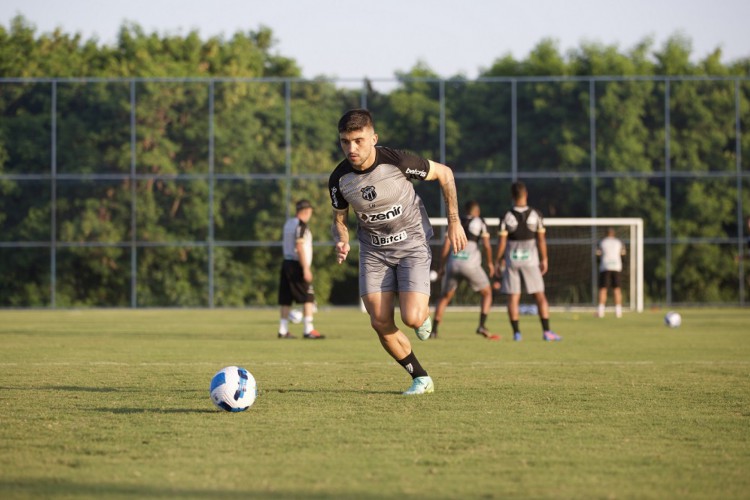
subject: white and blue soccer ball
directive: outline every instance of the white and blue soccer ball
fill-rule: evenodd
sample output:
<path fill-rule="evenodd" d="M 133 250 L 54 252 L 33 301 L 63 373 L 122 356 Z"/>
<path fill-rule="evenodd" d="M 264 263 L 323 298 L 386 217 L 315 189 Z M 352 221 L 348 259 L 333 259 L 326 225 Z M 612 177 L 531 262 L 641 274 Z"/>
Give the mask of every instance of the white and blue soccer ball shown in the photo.
<path fill-rule="evenodd" d="M 664 320 L 666 325 L 671 328 L 676 328 L 680 326 L 682 321 L 681 315 L 678 313 L 673 311 L 669 311 L 665 316 Z"/>
<path fill-rule="evenodd" d="M 234 366 L 229 366 L 224 368 L 215 374 L 211 381 L 210 388 L 210 397 L 213 403 L 220 409 L 230 412 L 240 412 L 248 409 L 255 401 L 257 394 L 257 386 L 256 381 L 252 374 L 242 367 Z"/>
<path fill-rule="evenodd" d="M 288 318 L 291 323 L 298 324 L 303 321 L 303 312 L 298 309 L 294 309 L 289 312 L 288 317 Z"/>

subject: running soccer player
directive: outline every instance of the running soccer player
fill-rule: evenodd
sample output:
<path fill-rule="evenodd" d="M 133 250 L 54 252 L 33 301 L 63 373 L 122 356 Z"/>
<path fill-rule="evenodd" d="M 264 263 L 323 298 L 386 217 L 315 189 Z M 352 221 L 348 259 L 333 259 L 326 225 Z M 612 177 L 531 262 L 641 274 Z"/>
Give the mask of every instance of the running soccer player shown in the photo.
<path fill-rule="evenodd" d="M 543 276 L 548 270 L 547 248 L 542 213 L 538 210 L 527 205 L 528 194 L 527 189 L 523 182 L 518 181 L 512 184 L 511 191 L 514 207 L 505 213 L 500 222 L 499 237 L 495 266 L 496 269 L 500 269 L 501 258 L 505 260 L 505 269 L 503 273 L 501 291 L 508 296 L 507 308 L 510 321 L 514 334 L 514 341 L 520 341 L 522 337 L 519 325 L 519 308 L 522 289 L 521 277 L 528 293 L 534 296 L 538 308 L 538 312 L 542 325 L 544 341 L 558 341 L 562 338 L 550 330 L 549 321 L 549 308 L 545 293 Z"/>
<path fill-rule="evenodd" d="M 482 268 L 482 250 L 484 250 L 490 277 L 494 275 L 494 268 L 490 241 L 490 237 L 486 223 L 482 218 L 479 204 L 473 200 L 466 203 L 464 216 L 460 220 L 468 239 L 466 248 L 458 253 L 449 254 L 450 241 L 446 238 L 442 251 L 438 274 L 443 276 L 441 286 L 441 296 L 437 304 L 432 324 L 432 338 L 437 338 L 439 325 L 441 321 L 445 310 L 454 296 L 460 280 L 466 280 L 474 291 L 481 294 L 481 306 L 479 324 L 476 330 L 477 334 L 491 340 L 499 340 L 501 336 L 490 333 L 485 324 L 492 305 L 492 289 L 488 275 Z"/>
<path fill-rule="evenodd" d="M 351 206 L 357 216 L 360 253 L 360 272 L 359 283 L 361 298 L 382 346 L 412 377 L 412 386 L 402 394 L 412 395 L 434 392 L 434 383 L 413 352 L 408 337 L 397 327 L 394 317 L 395 297 L 398 292 L 401 320 L 408 326 L 414 329 L 419 340 L 427 340 L 431 332 L 429 309 L 431 249 L 428 245 L 433 233 L 426 210 L 410 180 L 439 181 L 448 213 L 447 235 L 455 252 L 463 250 L 467 241 L 458 216 L 456 188 L 452 171 L 448 166 L 402 151 L 377 145 L 378 139 L 370 112 L 364 109 L 355 109 L 343 114 L 338 124 L 340 144 L 346 158 L 337 165 L 329 179 L 329 188 L 333 209 L 333 233 L 338 264 L 345 260 L 350 250 L 347 216 Z"/>

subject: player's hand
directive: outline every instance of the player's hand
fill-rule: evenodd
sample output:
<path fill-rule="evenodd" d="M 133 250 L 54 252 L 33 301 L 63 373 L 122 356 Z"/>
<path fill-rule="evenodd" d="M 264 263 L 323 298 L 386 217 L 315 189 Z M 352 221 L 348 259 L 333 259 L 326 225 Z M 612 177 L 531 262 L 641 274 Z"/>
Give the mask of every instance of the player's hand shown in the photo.
<path fill-rule="evenodd" d="M 548 270 L 548 259 L 545 258 L 540 260 L 540 264 L 539 267 L 542 275 L 545 275 Z"/>
<path fill-rule="evenodd" d="M 488 273 L 490 277 L 494 277 L 495 273 L 495 267 L 492 262 L 489 262 L 487 263 L 488 267 Z"/>
<path fill-rule="evenodd" d="M 502 270 L 503 270 L 502 266 L 501 261 L 496 261 L 494 267 L 494 273 L 493 277 L 498 279 L 502 277 Z"/>
<path fill-rule="evenodd" d="M 336 252 L 336 256 L 338 264 L 341 264 L 346 258 L 350 250 L 350 246 L 348 242 L 338 242 L 335 246 Z"/>
<path fill-rule="evenodd" d="M 461 224 L 457 221 L 453 222 L 449 221 L 447 231 L 448 232 L 447 236 L 451 244 L 453 251 L 454 255 L 463 250 L 466 246 L 467 242 L 467 238 L 465 234 L 464 230 Z"/>
<path fill-rule="evenodd" d="M 310 269 L 304 269 L 303 272 L 303 277 L 306 283 L 312 283 L 313 279 L 313 277 L 312 273 Z"/>

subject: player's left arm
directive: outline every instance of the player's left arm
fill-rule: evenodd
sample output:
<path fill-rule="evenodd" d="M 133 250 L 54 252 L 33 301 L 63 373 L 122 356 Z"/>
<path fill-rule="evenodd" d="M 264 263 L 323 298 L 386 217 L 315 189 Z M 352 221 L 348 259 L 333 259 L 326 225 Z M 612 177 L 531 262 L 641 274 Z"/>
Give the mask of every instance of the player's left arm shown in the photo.
<path fill-rule="evenodd" d="M 546 274 L 548 267 L 548 257 L 546 239 L 546 228 L 542 227 L 537 230 L 537 245 L 539 254 L 540 264 L 540 268 L 542 275 Z"/>
<path fill-rule="evenodd" d="M 307 255 L 305 251 L 305 242 L 303 238 L 296 239 L 296 249 L 299 260 L 300 265 L 303 271 L 303 276 L 304 280 L 308 283 L 312 283 L 313 278 L 312 273 L 311 266 L 311 262 L 307 262 Z"/>
<path fill-rule="evenodd" d="M 447 230 L 447 236 L 451 243 L 454 253 L 457 253 L 465 248 L 467 243 L 467 238 L 460 222 L 458 208 L 457 193 L 454 176 L 452 170 L 448 166 L 429 160 L 430 170 L 424 180 L 438 180 L 442 191 L 447 212 L 448 225 Z"/>

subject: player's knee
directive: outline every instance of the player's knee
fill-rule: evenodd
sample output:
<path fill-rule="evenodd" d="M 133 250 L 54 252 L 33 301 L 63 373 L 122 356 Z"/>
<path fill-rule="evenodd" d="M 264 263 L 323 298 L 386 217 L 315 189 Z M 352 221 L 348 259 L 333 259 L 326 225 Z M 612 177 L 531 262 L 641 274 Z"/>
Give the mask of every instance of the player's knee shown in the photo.
<path fill-rule="evenodd" d="M 421 326 L 425 320 L 429 313 L 428 311 L 418 311 L 420 310 L 407 311 L 401 310 L 401 318 L 404 324 L 411 328 L 417 328 Z"/>
<path fill-rule="evenodd" d="M 375 317 L 371 317 L 370 322 L 373 329 L 380 335 L 386 335 L 395 332 L 397 328 L 394 322 L 390 319 L 383 319 Z"/>

